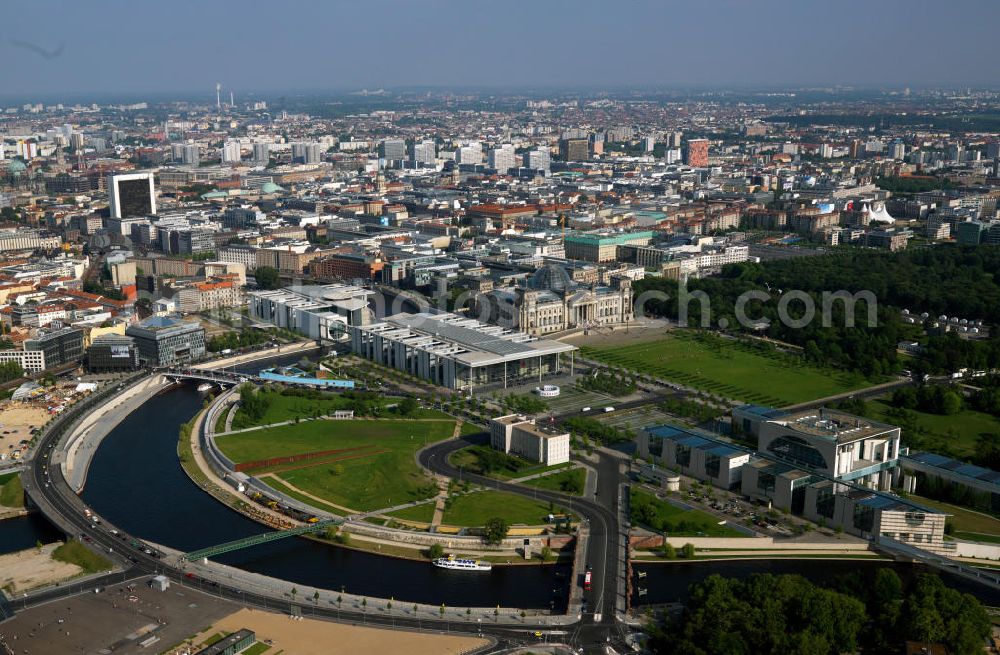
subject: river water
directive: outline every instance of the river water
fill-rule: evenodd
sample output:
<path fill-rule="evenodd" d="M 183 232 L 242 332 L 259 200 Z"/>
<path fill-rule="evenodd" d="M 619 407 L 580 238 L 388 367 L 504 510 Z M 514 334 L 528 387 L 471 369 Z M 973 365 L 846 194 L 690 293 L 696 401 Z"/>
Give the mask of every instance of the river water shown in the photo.
<path fill-rule="evenodd" d="M 203 397 L 190 386 L 176 387 L 155 396 L 130 415 L 105 438 L 94 457 L 82 497 L 98 513 L 133 535 L 185 552 L 263 532 L 266 528 L 227 508 L 193 484 L 179 465 L 176 448 L 180 425 L 190 419 L 202 405 Z M 425 563 L 380 556 L 326 545 L 299 538 L 290 538 L 218 556 L 217 561 L 312 588 L 316 587 L 375 597 L 393 597 L 402 602 L 443 603 L 453 607 L 502 605 L 512 607 L 565 609 L 569 566 L 495 567 L 491 573 L 477 574 L 439 570 Z M 913 574 L 913 565 L 853 560 L 828 561 L 780 559 L 639 565 L 634 570 L 646 572 L 646 578 L 633 580 L 634 594 L 640 586 L 648 590 L 644 598 L 633 597 L 633 603 L 665 603 L 685 600 L 689 585 L 714 573 L 742 578 L 755 572 L 800 573 L 820 583 L 836 574 L 890 565 L 903 575 Z M 42 517 L 35 515 L 0 522 L 0 553 L 11 552 L 58 539 L 62 535 Z M 946 576 L 948 584 L 972 592 L 990 605 L 1000 605 L 1000 594 Z M 268 365 L 292 363 L 302 356 L 271 360 Z M 249 372 L 263 368 L 258 362 L 241 368 Z"/>

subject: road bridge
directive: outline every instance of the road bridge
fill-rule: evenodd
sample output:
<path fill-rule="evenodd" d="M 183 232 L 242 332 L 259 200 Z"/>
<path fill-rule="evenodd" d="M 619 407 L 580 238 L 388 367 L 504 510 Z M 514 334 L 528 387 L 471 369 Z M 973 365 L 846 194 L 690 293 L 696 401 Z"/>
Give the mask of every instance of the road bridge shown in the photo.
<path fill-rule="evenodd" d="M 225 386 L 239 384 L 250 381 L 260 381 L 259 376 L 253 374 L 216 370 L 193 368 L 185 369 L 168 369 L 160 371 L 165 377 L 175 381 L 190 380 L 209 382 Z"/>
<path fill-rule="evenodd" d="M 989 587 L 995 590 L 1000 590 L 1000 571 L 982 569 L 954 559 L 928 551 L 883 535 L 878 535 L 874 540 L 874 545 L 879 549 L 895 557 L 919 562 L 941 571 L 946 572 Z"/>
<path fill-rule="evenodd" d="M 142 577 L 157 574 L 165 575 L 176 585 L 193 587 L 238 603 L 273 611 L 290 612 L 294 604 L 278 592 L 260 590 L 220 576 L 216 579 L 191 579 L 184 565 L 186 560 L 172 561 L 146 545 L 139 539 L 132 539 L 105 517 L 96 525 L 86 514 L 87 506 L 66 482 L 60 466 L 51 464 L 52 455 L 77 422 L 86 414 L 101 410 L 101 406 L 118 392 L 117 386 L 110 385 L 60 413 L 44 430 L 22 476 L 26 497 L 43 515 L 70 537 L 87 537 L 89 544 L 116 562 L 120 570 L 108 576 L 107 580 Z M 493 642 L 482 651 L 536 644 L 535 630 L 552 630 L 548 622 L 519 621 L 489 625 L 480 622 L 475 626 L 465 626 L 452 619 L 379 614 L 331 606 L 311 606 L 309 615 L 332 621 L 360 623 L 391 629 L 427 630 L 478 633 Z M 66 584 L 28 595 L 1 609 L 7 619 L 12 611 L 47 603 L 79 592 L 81 586 Z M 137 383 L 149 373 L 143 373 L 126 380 L 124 384 Z M 103 587 L 104 579 L 92 579 L 86 584 Z M 315 529 L 322 529 L 318 524 L 310 524 Z"/>

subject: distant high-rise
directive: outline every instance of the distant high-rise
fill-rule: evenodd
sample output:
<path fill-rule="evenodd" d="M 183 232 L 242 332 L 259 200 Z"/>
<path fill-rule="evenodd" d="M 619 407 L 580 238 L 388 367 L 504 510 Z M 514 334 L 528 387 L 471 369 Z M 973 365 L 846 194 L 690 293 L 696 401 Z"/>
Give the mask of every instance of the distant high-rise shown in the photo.
<path fill-rule="evenodd" d="M 488 166 L 496 170 L 498 174 L 504 175 L 508 173 L 510 169 L 517 167 L 516 152 L 515 147 L 510 144 L 505 144 L 500 147 L 490 150 L 488 156 Z"/>
<path fill-rule="evenodd" d="M 482 146 L 477 141 L 468 145 L 456 149 L 455 160 L 457 164 L 476 165 L 482 164 L 483 160 Z"/>
<path fill-rule="evenodd" d="M 965 159 L 965 150 L 961 144 L 956 143 L 951 145 L 949 149 L 949 158 L 951 161 L 960 162 Z"/>
<path fill-rule="evenodd" d="M 685 163 L 689 166 L 696 168 L 706 168 L 709 164 L 709 141 L 706 139 L 691 139 L 687 141 L 686 159 Z"/>
<path fill-rule="evenodd" d="M 656 139 L 652 136 L 644 137 L 643 143 L 644 145 L 644 151 L 648 153 L 653 152 L 655 148 Z"/>
<path fill-rule="evenodd" d="M 292 159 L 294 163 L 311 164 L 319 163 L 320 159 L 320 148 L 318 143 L 293 143 L 291 147 L 292 153 Z"/>
<path fill-rule="evenodd" d="M 184 165 L 197 166 L 200 164 L 200 154 L 198 145 L 194 144 L 185 144 L 182 149 L 181 156 L 181 160 Z"/>
<path fill-rule="evenodd" d="M 269 143 L 253 143 L 253 159 L 255 163 L 267 165 L 270 155 Z"/>
<path fill-rule="evenodd" d="M 559 153 L 561 158 L 565 161 L 586 161 L 589 157 L 589 143 L 587 139 L 562 139 L 559 144 Z"/>
<path fill-rule="evenodd" d="M 675 131 L 668 135 L 668 143 L 671 148 L 679 148 L 682 146 L 683 132 L 679 131 Z"/>
<path fill-rule="evenodd" d="M 825 143 L 820 145 L 819 155 L 823 158 L 833 158 L 833 147 L 829 144 Z"/>
<path fill-rule="evenodd" d="M 906 153 L 906 148 L 905 144 L 899 141 L 895 141 L 892 145 L 891 153 L 892 159 L 901 161 L 904 160 Z"/>
<path fill-rule="evenodd" d="M 415 142 L 409 147 L 410 155 L 410 161 L 414 166 L 429 165 L 434 165 L 436 158 L 436 143 L 432 140 L 423 140 L 425 141 Z"/>
<path fill-rule="evenodd" d="M 221 83 L 216 82 L 217 105 L 217 110 L 221 110 Z"/>
<path fill-rule="evenodd" d="M 184 150 L 185 144 L 181 143 L 172 143 L 171 146 L 171 159 L 174 161 L 182 161 Z"/>
<path fill-rule="evenodd" d="M 120 218 L 140 217 L 156 214 L 156 205 L 153 173 L 147 172 L 126 174 L 112 174 L 108 176 L 107 185 L 111 218 Z"/>
<path fill-rule="evenodd" d="M 550 169 L 550 154 L 548 149 L 540 148 L 525 153 L 523 161 L 525 167 L 534 170 L 540 170 L 548 172 Z"/>
<path fill-rule="evenodd" d="M 1000 141 L 992 141 L 987 144 L 986 155 L 987 159 L 995 159 L 1000 158 Z"/>
<path fill-rule="evenodd" d="M 238 163 L 241 159 L 241 143 L 237 140 L 225 140 L 222 150 L 221 159 L 223 163 Z"/>
<path fill-rule="evenodd" d="M 379 143 L 378 148 L 379 158 L 384 159 L 388 162 L 394 162 L 403 161 L 406 157 L 406 142 L 402 139 L 385 139 Z"/>

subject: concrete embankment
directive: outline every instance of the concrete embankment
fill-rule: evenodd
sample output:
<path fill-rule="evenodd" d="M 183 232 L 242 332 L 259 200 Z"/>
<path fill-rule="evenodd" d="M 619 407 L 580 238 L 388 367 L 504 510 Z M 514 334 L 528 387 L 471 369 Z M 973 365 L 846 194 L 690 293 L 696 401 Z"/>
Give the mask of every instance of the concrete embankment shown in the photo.
<path fill-rule="evenodd" d="M 244 364 L 248 362 L 262 360 L 270 358 L 308 352 L 319 348 L 315 341 L 305 341 L 237 355 L 196 365 L 194 368 L 209 370 L 219 369 Z"/>
<path fill-rule="evenodd" d="M 134 385 L 125 389 L 98 410 L 91 413 L 85 417 L 76 425 L 66 441 L 65 447 L 53 453 L 53 463 L 61 465 L 64 476 L 72 489 L 78 493 L 83 489 L 90 463 L 103 438 L 127 416 L 146 401 L 171 383 L 161 375 L 155 375 L 141 381 Z"/>

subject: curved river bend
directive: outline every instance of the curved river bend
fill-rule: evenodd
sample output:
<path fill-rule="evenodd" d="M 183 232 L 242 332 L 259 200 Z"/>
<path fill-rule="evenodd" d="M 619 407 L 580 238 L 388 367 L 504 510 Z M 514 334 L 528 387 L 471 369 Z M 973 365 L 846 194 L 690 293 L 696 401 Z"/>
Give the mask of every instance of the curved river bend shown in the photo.
<path fill-rule="evenodd" d="M 153 397 L 116 427 L 102 442 L 91 464 L 82 498 L 102 516 L 134 535 L 184 552 L 264 532 L 267 528 L 232 511 L 198 488 L 181 469 L 175 449 L 180 427 L 201 408 L 203 397 L 190 386 L 179 386 Z M 421 562 L 386 557 L 325 545 L 296 537 L 218 556 L 220 562 L 311 588 L 346 589 L 348 593 L 457 607 L 502 605 L 510 607 L 566 609 L 569 566 L 495 567 L 491 573 L 480 575 L 440 570 Z M 633 579 L 634 588 L 647 587 L 646 597 L 632 599 L 643 603 L 675 602 L 686 599 L 688 586 L 714 573 L 742 577 L 755 572 L 800 573 L 821 582 L 830 574 L 890 565 L 904 576 L 915 571 L 913 565 L 855 560 L 819 564 L 814 560 L 757 560 L 641 565 L 634 567 L 648 573 L 644 579 Z M 34 515 L 0 522 L 0 553 L 30 548 L 38 541 L 49 542 L 62 536 L 44 518 Z M 1000 605 L 1000 594 L 946 575 L 946 583 L 974 594 L 990 605 Z M 261 368 L 260 362 L 239 368 L 250 373 Z"/>

